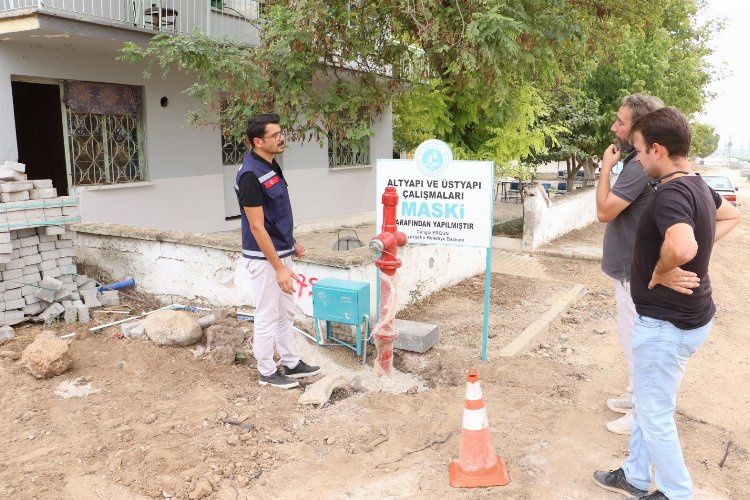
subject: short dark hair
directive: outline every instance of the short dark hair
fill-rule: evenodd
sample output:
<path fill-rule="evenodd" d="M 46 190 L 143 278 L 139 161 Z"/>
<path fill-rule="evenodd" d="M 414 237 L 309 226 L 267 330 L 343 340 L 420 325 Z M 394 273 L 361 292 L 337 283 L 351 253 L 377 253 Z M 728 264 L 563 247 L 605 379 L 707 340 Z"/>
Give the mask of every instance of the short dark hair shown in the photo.
<path fill-rule="evenodd" d="M 677 157 L 688 157 L 691 140 L 691 127 L 686 117 L 678 109 L 671 107 L 665 107 L 643 115 L 632 124 L 630 133 L 632 143 L 632 136 L 637 130 L 641 133 L 648 147 L 655 143 L 662 145 L 667 149 L 670 158 Z"/>
<path fill-rule="evenodd" d="M 280 118 L 278 114 L 274 113 L 266 113 L 264 114 L 256 115 L 249 118 L 246 130 L 246 133 L 251 147 L 252 147 L 254 138 L 264 138 L 266 127 L 269 123 L 280 124 Z"/>

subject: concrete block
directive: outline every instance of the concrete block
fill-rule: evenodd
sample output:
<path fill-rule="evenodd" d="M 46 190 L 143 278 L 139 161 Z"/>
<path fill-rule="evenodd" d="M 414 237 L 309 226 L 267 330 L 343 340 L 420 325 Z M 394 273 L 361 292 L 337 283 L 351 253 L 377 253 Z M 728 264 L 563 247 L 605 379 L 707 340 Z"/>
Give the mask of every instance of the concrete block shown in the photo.
<path fill-rule="evenodd" d="M 38 263 L 40 271 L 47 271 L 51 269 L 57 268 L 56 259 L 52 260 L 43 260 L 39 265 Z"/>
<path fill-rule="evenodd" d="M 101 298 L 99 299 L 102 305 L 107 306 L 116 305 L 120 305 L 119 292 L 116 290 L 107 290 L 101 293 Z"/>
<path fill-rule="evenodd" d="M 28 191 L 33 189 L 33 183 L 28 181 L 11 181 L 0 184 L 0 192 L 5 193 L 11 193 L 15 192 Z"/>
<path fill-rule="evenodd" d="M 73 248 L 73 241 L 71 240 L 61 239 L 55 242 L 55 248 L 58 249 L 69 248 Z"/>
<path fill-rule="evenodd" d="M 11 254 L 0 253 L 0 264 L 4 264 L 10 262 L 11 262 L 12 258 Z"/>
<path fill-rule="evenodd" d="M 21 288 L 21 292 L 24 297 L 30 295 L 34 295 L 38 289 L 38 284 L 28 284 L 30 285 L 25 285 Z"/>
<path fill-rule="evenodd" d="M 36 179 L 31 181 L 33 185 L 33 189 L 44 189 L 51 188 L 53 187 L 53 183 L 51 179 Z"/>
<path fill-rule="evenodd" d="M 60 235 L 65 233 L 65 230 L 63 226 L 58 226 L 54 225 L 52 226 L 46 226 L 37 228 L 40 235 Z"/>
<path fill-rule="evenodd" d="M 0 168 L 0 181 L 8 181 L 15 180 L 14 176 L 16 172 L 13 170 L 5 168 Z"/>
<path fill-rule="evenodd" d="M 38 299 L 44 300 L 48 302 L 53 302 L 55 293 L 63 288 L 63 283 L 56 279 L 52 278 L 45 278 L 38 283 L 38 289 L 35 295 Z"/>
<path fill-rule="evenodd" d="M 18 181 L 27 181 L 28 179 L 28 175 L 24 173 L 14 172 L 13 173 L 13 180 Z"/>
<path fill-rule="evenodd" d="M 45 218 L 57 218 L 62 217 L 62 207 L 45 207 L 44 210 L 44 214 Z"/>
<path fill-rule="evenodd" d="M 15 300 L 19 299 L 23 297 L 22 292 L 22 288 L 18 288 L 18 289 L 9 290 L 3 293 L 3 300 L 8 301 Z"/>
<path fill-rule="evenodd" d="M 54 242 L 58 239 L 58 235 L 50 235 L 38 234 L 39 240 L 40 238 L 40 243 L 53 242 Z"/>
<path fill-rule="evenodd" d="M 34 234 L 35 235 L 20 238 L 18 239 L 20 248 L 24 248 L 22 247 L 37 246 L 40 242 L 38 236 Z"/>
<path fill-rule="evenodd" d="M 28 209 L 25 211 L 26 215 L 26 221 L 37 221 L 44 220 L 45 217 L 43 208 L 36 208 L 32 209 Z"/>
<path fill-rule="evenodd" d="M 26 305 L 28 305 L 40 302 L 40 298 L 39 300 L 34 294 L 28 294 L 30 295 L 25 295 L 24 298 Z"/>
<path fill-rule="evenodd" d="M 53 267 L 53 268 L 41 272 L 42 278 L 56 278 L 62 275 L 62 274 L 61 270 L 57 267 Z"/>
<path fill-rule="evenodd" d="M 88 279 L 90 280 L 79 285 L 79 292 L 83 292 L 91 289 L 95 289 L 96 287 L 96 282 L 93 280 Z"/>
<path fill-rule="evenodd" d="M 33 200 L 53 198 L 57 197 L 57 190 L 54 188 L 48 188 L 34 189 L 32 183 L 32 187 L 29 191 L 30 199 Z"/>
<path fill-rule="evenodd" d="M 33 285 L 37 283 L 42 280 L 42 276 L 39 272 L 35 272 L 30 274 L 24 275 L 21 279 L 22 284 L 27 285 Z"/>
<path fill-rule="evenodd" d="M 64 300 L 65 299 L 69 299 L 71 295 L 71 291 L 65 288 L 63 288 L 55 292 L 54 297 L 54 301 L 56 302 L 60 302 Z"/>
<path fill-rule="evenodd" d="M 0 232 L 0 243 L 10 243 L 11 241 L 10 232 Z"/>
<path fill-rule="evenodd" d="M 35 265 L 37 266 L 43 261 L 41 255 L 38 253 L 36 253 L 31 255 L 25 256 L 19 260 L 22 262 L 27 266 L 30 265 Z M 38 266 L 36 270 L 39 270 Z"/>
<path fill-rule="evenodd" d="M 38 265 L 34 264 L 29 265 L 25 266 L 22 269 L 23 275 L 27 275 L 37 273 L 39 273 L 39 269 Z"/>
<path fill-rule="evenodd" d="M 8 212 L 6 215 L 6 219 L 8 223 L 12 224 L 26 221 L 26 210 L 18 211 Z"/>
<path fill-rule="evenodd" d="M 71 292 L 77 291 L 77 285 L 72 281 L 68 282 L 63 282 L 63 287 Z M 62 276 L 59 278 L 63 278 Z"/>
<path fill-rule="evenodd" d="M 24 173 L 25 173 L 25 169 L 26 167 L 24 163 L 16 162 L 9 160 L 5 160 L 4 164 L 4 168 L 12 170 L 17 172 Z"/>
<path fill-rule="evenodd" d="M 138 321 L 124 323 L 120 325 L 120 329 L 123 335 L 127 337 L 131 337 L 140 338 L 144 336 L 145 330 L 145 325 L 142 320 Z"/>
<path fill-rule="evenodd" d="M 22 278 L 23 274 L 22 269 L 13 269 L 11 270 L 7 270 L 2 272 L 2 277 L 4 281 L 19 280 Z"/>
<path fill-rule="evenodd" d="M 65 312 L 65 308 L 61 305 L 57 303 L 53 303 L 42 312 L 38 317 L 38 319 L 47 323 L 51 322 Z"/>
<path fill-rule="evenodd" d="M 17 237 L 19 238 L 23 238 L 36 235 L 36 230 L 33 228 L 23 228 L 25 229 L 20 229 L 16 231 Z"/>
<path fill-rule="evenodd" d="M 63 275 L 70 275 L 77 274 L 77 268 L 75 264 L 67 264 L 69 265 L 59 266 L 58 267 Z"/>
<path fill-rule="evenodd" d="M 4 299 L 3 301 L 0 301 L 0 312 L 4 312 L 6 307 Z"/>
<path fill-rule="evenodd" d="M 51 250 L 47 251 L 39 252 L 40 253 L 43 260 L 55 260 L 60 257 L 61 257 L 59 250 Z"/>
<path fill-rule="evenodd" d="M 21 191 L 17 192 L 13 192 L 9 193 L 4 192 L 0 193 L 0 201 L 5 203 L 10 202 L 15 202 L 29 200 L 29 195 L 28 191 Z"/>
<path fill-rule="evenodd" d="M 25 321 L 24 314 L 22 310 L 6 310 L 3 314 L 2 324 L 10 325 L 18 323 Z"/>
<path fill-rule="evenodd" d="M 89 307 L 99 307 L 103 304 L 99 301 L 98 292 L 96 288 L 92 288 L 84 290 L 79 287 L 79 292 L 83 298 L 85 304 Z"/>
<path fill-rule="evenodd" d="M 61 248 L 55 251 L 59 252 L 59 257 L 75 257 L 76 253 L 75 248 Z"/>
<path fill-rule="evenodd" d="M 39 254 L 38 250 L 36 246 L 26 246 L 28 247 L 23 247 L 18 249 L 19 253 L 19 257 L 25 257 L 30 255 Z M 41 258 L 44 258 L 43 254 Z"/>
<path fill-rule="evenodd" d="M 8 340 L 12 340 L 15 339 L 15 335 L 14 330 L 13 328 L 7 325 L 3 325 L 5 326 L 0 326 L 0 341 Z"/>
<path fill-rule="evenodd" d="M 399 332 L 399 336 L 394 343 L 393 348 L 414 352 L 423 353 L 430 349 L 437 343 L 439 334 L 439 329 L 437 325 L 397 319 L 395 322 L 395 327 Z"/>
<path fill-rule="evenodd" d="M 88 323 L 90 320 L 90 315 L 88 306 L 84 305 L 77 305 L 76 308 L 77 306 L 78 321 L 81 323 Z"/>
<path fill-rule="evenodd" d="M 0 243 L 0 253 L 9 255 L 12 254 L 13 248 L 13 247 L 12 243 L 8 242 L 9 243 Z"/>
<path fill-rule="evenodd" d="M 56 262 L 59 268 L 64 266 L 73 264 L 73 258 L 71 257 L 61 257 L 57 259 L 56 258 Z"/>
<path fill-rule="evenodd" d="M 6 311 L 19 309 L 19 310 L 26 306 L 25 300 L 22 298 L 18 298 L 20 299 L 8 300 L 5 301 Z"/>
<path fill-rule="evenodd" d="M 77 206 L 63 206 L 62 209 L 63 216 L 80 216 L 80 208 Z"/>
<path fill-rule="evenodd" d="M 22 288 L 25 284 L 20 280 L 22 279 L 15 279 L 13 280 L 5 280 L 6 291 L 12 289 L 18 288 Z"/>
<path fill-rule="evenodd" d="M 57 279 L 63 283 L 66 284 L 70 284 L 74 283 L 74 276 L 69 274 L 64 274 L 57 278 Z"/>
<path fill-rule="evenodd" d="M 59 235 L 59 239 L 64 240 L 74 240 L 76 236 L 76 231 L 70 230 L 69 229 L 63 234 Z"/>
<path fill-rule="evenodd" d="M 38 244 L 38 248 L 40 252 L 51 251 L 56 249 L 56 240 L 51 241 L 41 242 Z"/>
<path fill-rule="evenodd" d="M 39 301 L 34 303 L 26 305 L 22 310 L 25 316 L 33 316 L 38 314 L 44 310 L 45 306 L 43 302 Z"/>
<path fill-rule="evenodd" d="M 75 301 L 80 301 L 81 297 L 78 291 L 73 291 L 75 292 L 71 292 L 71 299 L 73 299 Z"/>
<path fill-rule="evenodd" d="M 64 318 L 65 322 L 69 324 L 77 322 L 78 318 L 78 308 L 72 305 L 72 304 L 64 306 Z"/>
<path fill-rule="evenodd" d="M 19 259 L 19 254 L 18 249 L 14 249 L 12 253 L 11 252 L 12 259 Z"/>

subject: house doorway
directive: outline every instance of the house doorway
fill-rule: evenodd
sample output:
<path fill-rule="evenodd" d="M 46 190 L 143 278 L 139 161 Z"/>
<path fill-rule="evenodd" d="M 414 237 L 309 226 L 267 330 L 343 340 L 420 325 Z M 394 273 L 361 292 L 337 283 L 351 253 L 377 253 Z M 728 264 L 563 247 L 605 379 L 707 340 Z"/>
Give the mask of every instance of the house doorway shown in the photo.
<path fill-rule="evenodd" d="M 51 179 L 59 196 L 68 195 L 69 191 L 59 84 L 47 84 L 12 81 L 12 91 L 19 162 L 25 164 L 28 179 Z"/>

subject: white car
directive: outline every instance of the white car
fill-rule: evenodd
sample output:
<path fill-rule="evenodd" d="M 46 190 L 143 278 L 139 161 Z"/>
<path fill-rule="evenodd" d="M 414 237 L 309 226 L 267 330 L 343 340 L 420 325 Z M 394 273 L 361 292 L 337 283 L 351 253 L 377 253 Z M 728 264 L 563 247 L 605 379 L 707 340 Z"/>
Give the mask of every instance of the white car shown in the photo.
<path fill-rule="evenodd" d="M 710 187 L 732 204 L 736 206 L 737 199 L 736 192 L 739 190 L 733 184 L 728 176 L 718 175 L 703 175 L 701 176 Z"/>

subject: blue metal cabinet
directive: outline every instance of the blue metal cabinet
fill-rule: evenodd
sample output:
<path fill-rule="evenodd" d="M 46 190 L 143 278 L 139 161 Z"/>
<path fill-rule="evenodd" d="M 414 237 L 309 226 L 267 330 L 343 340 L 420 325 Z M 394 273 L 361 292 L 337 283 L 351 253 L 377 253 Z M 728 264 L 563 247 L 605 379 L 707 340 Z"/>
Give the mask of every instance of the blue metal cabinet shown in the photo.
<path fill-rule="evenodd" d="M 355 350 L 358 356 L 366 354 L 364 345 L 369 332 L 370 296 L 369 283 L 359 282 L 329 278 L 324 278 L 313 284 L 313 314 L 315 326 L 315 337 L 317 345 L 328 345 L 321 340 L 319 329 L 319 321 L 326 321 L 327 338 L 337 344 L 345 346 Z M 331 326 L 332 322 L 355 326 L 355 344 L 347 342 L 334 336 Z M 362 336 L 362 324 L 366 324 L 365 337 Z"/>

